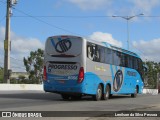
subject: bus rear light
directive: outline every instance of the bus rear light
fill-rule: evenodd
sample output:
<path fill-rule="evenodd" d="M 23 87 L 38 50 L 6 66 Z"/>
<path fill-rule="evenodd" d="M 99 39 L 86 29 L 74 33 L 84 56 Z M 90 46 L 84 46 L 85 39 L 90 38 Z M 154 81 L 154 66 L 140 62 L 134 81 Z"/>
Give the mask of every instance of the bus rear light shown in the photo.
<path fill-rule="evenodd" d="M 82 83 L 82 82 L 84 79 L 84 68 L 82 66 L 79 71 L 78 81 L 76 82 L 81 83 Z"/>
<path fill-rule="evenodd" d="M 43 80 L 47 80 L 47 77 L 46 66 L 44 66 L 43 73 Z"/>

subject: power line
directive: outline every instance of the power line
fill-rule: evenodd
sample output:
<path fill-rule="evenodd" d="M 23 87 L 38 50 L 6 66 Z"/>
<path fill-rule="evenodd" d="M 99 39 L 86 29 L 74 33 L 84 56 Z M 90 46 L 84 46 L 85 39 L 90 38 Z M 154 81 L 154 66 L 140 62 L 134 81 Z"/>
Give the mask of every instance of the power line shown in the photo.
<path fill-rule="evenodd" d="M 29 13 L 26 13 L 13 7 L 15 10 L 23 14 L 25 14 L 25 15 L 38 21 L 50 26 L 51 27 L 56 28 L 69 33 L 79 35 L 81 34 L 76 33 L 71 31 L 57 26 L 49 23 L 40 19 L 28 14 Z"/>
<path fill-rule="evenodd" d="M 51 17 L 49 18 L 103 18 L 114 17 L 112 16 L 97 16 L 99 15 L 91 16 L 71 16 L 73 15 L 67 16 L 62 15 L 60 16 L 51 16 L 39 15 L 41 16 L 36 15 L 32 15 L 32 17 L 37 17 L 44 18 L 48 17 L 47 18 Z M 140 17 L 160 17 L 159 15 L 154 15 L 148 16 L 150 15 L 146 16 L 137 16 Z M 29 16 L 11 16 L 14 17 L 31 17 Z M 128 17 L 126 16 L 125 16 L 123 17 Z"/>
<path fill-rule="evenodd" d="M 97 16 L 99 15 L 95 16 L 63 16 L 65 15 L 59 16 L 44 16 L 46 15 L 42 16 L 43 15 L 39 16 L 32 15 L 32 17 L 40 17 L 45 18 L 45 17 L 58 18 L 100 18 L 113 17 L 111 16 Z M 11 16 L 14 17 L 31 17 L 29 16 Z"/>

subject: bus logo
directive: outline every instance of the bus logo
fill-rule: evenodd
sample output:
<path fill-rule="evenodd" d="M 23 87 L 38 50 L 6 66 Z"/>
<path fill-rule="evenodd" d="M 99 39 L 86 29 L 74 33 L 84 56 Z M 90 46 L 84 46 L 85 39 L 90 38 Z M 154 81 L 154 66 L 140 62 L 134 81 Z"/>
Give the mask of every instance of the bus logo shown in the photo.
<path fill-rule="evenodd" d="M 113 85 L 113 89 L 115 92 L 119 91 L 120 87 L 121 88 L 123 80 L 123 75 L 121 70 L 118 70 L 115 75 Z"/>
<path fill-rule="evenodd" d="M 55 48 L 57 52 L 62 53 L 66 52 L 67 51 L 71 48 L 72 44 L 70 40 L 68 39 L 64 39 L 60 41 L 56 44 Z"/>

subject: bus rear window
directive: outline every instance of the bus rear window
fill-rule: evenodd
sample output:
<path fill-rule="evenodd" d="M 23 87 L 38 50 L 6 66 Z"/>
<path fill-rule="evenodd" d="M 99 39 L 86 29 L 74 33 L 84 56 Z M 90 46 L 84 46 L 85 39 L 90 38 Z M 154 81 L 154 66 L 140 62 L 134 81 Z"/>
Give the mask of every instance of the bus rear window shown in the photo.
<path fill-rule="evenodd" d="M 66 37 L 59 36 L 55 36 L 53 37 L 49 37 L 46 42 L 45 48 L 45 52 L 49 55 L 53 57 L 74 57 L 80 55 L 82 51 L 82 39 L 78 37 L 74 37 L 70 36 L 72 37 L 68 36 L 70 37 L 64 36 Z"/>

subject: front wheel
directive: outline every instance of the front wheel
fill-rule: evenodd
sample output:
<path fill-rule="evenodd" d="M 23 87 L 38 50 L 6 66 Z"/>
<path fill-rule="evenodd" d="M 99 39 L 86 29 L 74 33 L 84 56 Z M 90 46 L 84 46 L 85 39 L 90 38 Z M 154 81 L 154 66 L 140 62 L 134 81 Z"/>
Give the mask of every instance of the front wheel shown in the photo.
<path fill-rule="evenodd" d="M 136 91 L 132 94 L 131 95 L 132 98 L 136 98 L 138 93 L 138 87 L 136 87 L 135 90 Z"/>
<path fill-rule="evenodd" d="M 101 85 L 99 85 L 96 92 L 96 95 L 93 96 L 93 98 L 96 102 L 97 101 L 101 100 L 102 96 L 102 89 Z"/>

